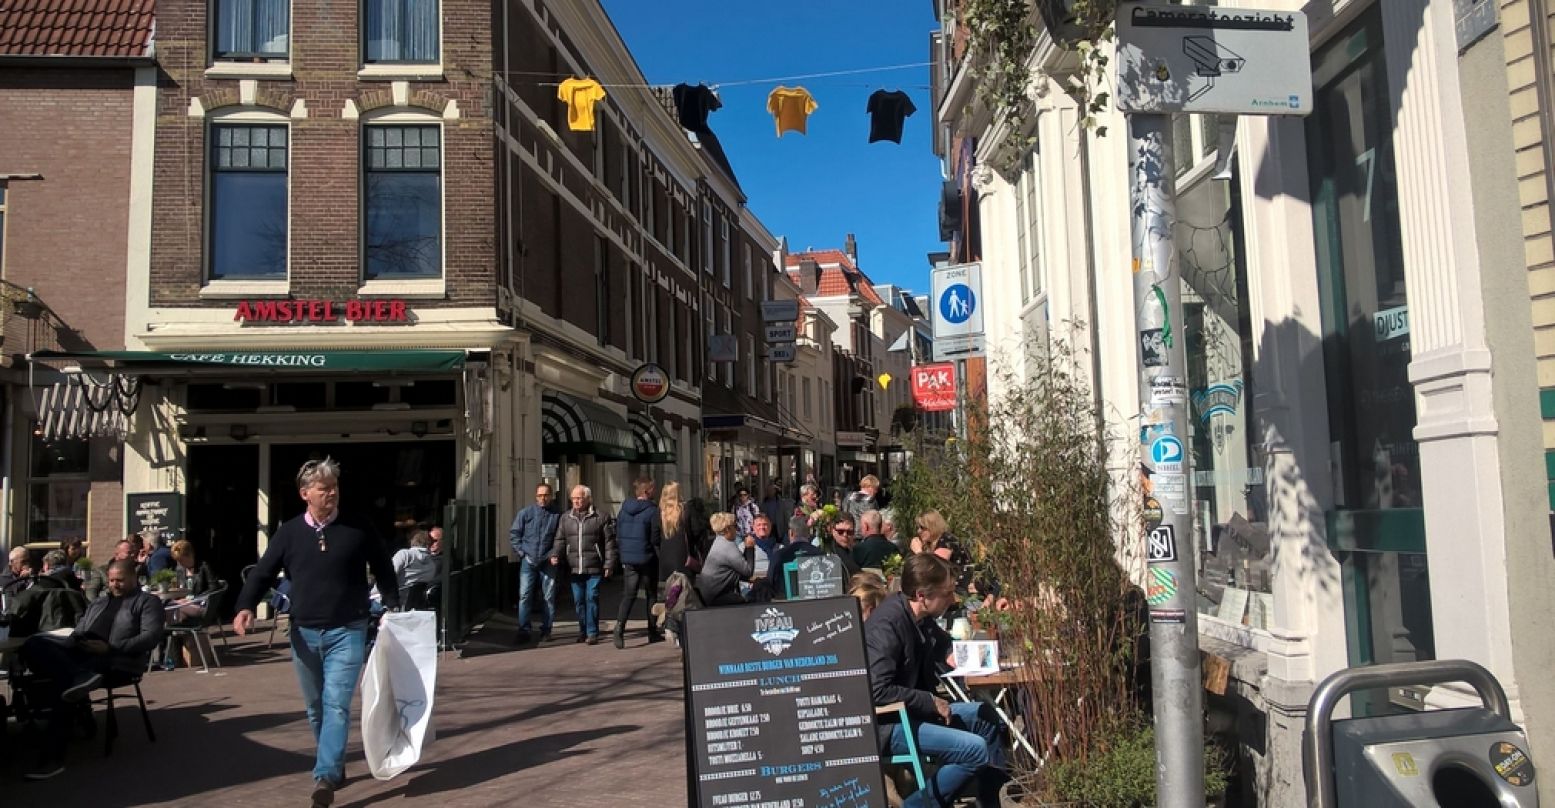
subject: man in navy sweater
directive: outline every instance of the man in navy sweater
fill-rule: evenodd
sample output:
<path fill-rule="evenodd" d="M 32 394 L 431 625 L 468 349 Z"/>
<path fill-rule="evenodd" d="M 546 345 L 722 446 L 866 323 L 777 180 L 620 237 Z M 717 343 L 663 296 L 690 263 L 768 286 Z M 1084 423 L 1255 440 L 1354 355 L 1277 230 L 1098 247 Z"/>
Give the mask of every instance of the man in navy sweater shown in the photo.
<path fill-rule="evenodd" d="M 635 498 L 622 505 L 616 523 L 616 538 L 624 571 L 625 585 L 614 630 L 614 644 L 617 649 L 624 649 L 624 629 L 640 587 L 645 590 L 649 643 L 662 642 L 663 636 L 651 609 L 658 598 L 658 553 L 663 541 L 663 534 L 660 511 L 653 501 L 655 482 L 648 476 L 637 480 L 634 485 Z"/>
<path fill-rule="evenodd" d="M 344 757 L 350 726 L 350 707 L 363 665 L 369 617 L 369 584 L 365 571 L 370 568 L 386 607 L 399 609 L 398 586 L 391 560 L 374 528 L 365 521 L 338 511 L 340 467 L 331 458 L 304 463 L 296 479 L 301 498 L 308 504 L 304 513 L 280 525 L 243 589 L 232 628 L 241 637 L 253 624 L 255 607 L 283 568 L 290 583 L 290 637 L 294 665 L 317 746 L 312 806 L 327 808 L 344 780 Z"/>

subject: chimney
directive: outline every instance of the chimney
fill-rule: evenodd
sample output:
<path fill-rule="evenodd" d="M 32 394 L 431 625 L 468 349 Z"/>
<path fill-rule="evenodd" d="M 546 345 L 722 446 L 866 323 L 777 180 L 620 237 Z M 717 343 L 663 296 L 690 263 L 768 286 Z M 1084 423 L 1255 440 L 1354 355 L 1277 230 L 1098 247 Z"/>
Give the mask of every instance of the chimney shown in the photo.
<path fill-rule="evenodd" d="M 858 260 L 856 242 L 854 234 L 848 233 L 845 238 L 844 247 L 844 252 L 856 268 L 858 265 Z"/>
<path fill-rule="evenodd" d="M 821 269 L 818 263 L 813 258 L 803 258 L 800 263 L 800 283 L 801 293 L 808 297 L 817 296 L 820 283 Z"/>

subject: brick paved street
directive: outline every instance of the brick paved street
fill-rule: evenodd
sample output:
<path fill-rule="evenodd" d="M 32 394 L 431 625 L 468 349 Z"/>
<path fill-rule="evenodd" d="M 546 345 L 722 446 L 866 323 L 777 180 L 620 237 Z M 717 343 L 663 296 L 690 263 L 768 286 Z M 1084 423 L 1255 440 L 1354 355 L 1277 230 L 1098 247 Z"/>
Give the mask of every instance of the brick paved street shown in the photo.
<path fill-rule="evenodd" d="M 646 646 L 642 620 L 635 621 L 624 652 L 607 642 L 595 647 L 573 644 L 574 624 L 559 624 L 556 638 L 542 647 L 514 649 L 511 616 L 493 617 L 466 649 L 466 659 L 446 652 L 440 660 L 434 722 L 437 734 L 417 766 L 390 782 L 375 782 L 367 771 L 355 726 L 348 758 L 348 784 L 337 796 L 336 806 L 394 805 L 481 806 L 520 804 L 539 806 L 684 806 L 685 800 L 681 676 L 677 653 L 670 643 Z M 44 784 L 23 781 L 29 743 L 13 730 L 0 766 L 0 806 L 307 806 L 313 750 L 283 636 L 267 651 L 263 634 L 234 644 L 222 673 L 202 674 L 184 669 L 147 676 L 144 686 L 159 741 L 147 742 L 132 700 L 119 706 L 121 734 L 112 758 L 102 757 L 101 737 L 72 745 L 67 773 Z"/>

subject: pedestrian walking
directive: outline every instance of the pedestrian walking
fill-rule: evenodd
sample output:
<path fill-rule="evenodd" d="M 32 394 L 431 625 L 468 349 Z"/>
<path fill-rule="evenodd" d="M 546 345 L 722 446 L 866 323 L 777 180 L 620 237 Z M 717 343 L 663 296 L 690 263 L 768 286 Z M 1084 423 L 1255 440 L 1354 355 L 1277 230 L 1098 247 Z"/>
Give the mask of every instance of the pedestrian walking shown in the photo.
<path fill-rule="evenodd" d="M 880 480 L 874 475 L 866 475 L 860 480 L 858 489 L 850 494 L 843 503 L 842 510 L 851 515 L 857 523 L 865 512 L 878 509 L 877 498 L 880 487 Z"/>
<path fill-rule="evenodd" d="M 370 610 L 367 572 L 370 568 L 385 606 L 396 612 L 400 606 L 399 591 L 392 562 L 372 524 L 354 514 L 342 513 L 339 507 L 341 469 L 332 458 L 305 462 L 295 477 L 300 496 L 308 505 L 303 513 L 279 526 L 240 594 L 232 629 L 241 637 L 252 627 L 255 607 L 283 570 L 290 585 L 290 642 L 294 668 L 317 747 L 312 796 L 313 808 L 328 808 L 345 778 L 344 761 L 351 720 L 351 704 L 364 662 Z"/>
<path fill-rule="evenodd" d="M 664 536 L 660 510 L 654 502 L 655 483 L 650 477 L 641 477 L 634 484 L 635 498 L 623 504 L 616 519 L 616 539 L 623 567 L 624 587 L 613 634 L 614 645 L 618 650 L 625 647 L 624 631 L 639 589 L 645 592 L 649 643 L 661 642 L 664 638 L 652 610 L 658 599 L 659 555 Z"/>
<path fill-rule="evenodd" d="M 659 578 L 661 582 L 666 581 L 672 573 L 680 572 L 693 576 L 700 571 L 705 551 L 691 536 L 691 521 L 688 514 L 689 504 L 681 501 L 679 482 L 669 482 L 661 489 L 658 505 L 662 538 L 659 555 Z"/>
<path fill-rule="evenodd" d="M 556 608 L 556 583 L 560 570 L 559 559 L 553 552 L 561 513 L 555 509 L 553 490 L 549 484 L 541 483 L 535 489 L 534 502 L 518 512 L 509 528 L 510 543 L 519 560 L 519 598 L 517 606 L 517 619 L 519 626 L 516 639 L 519 644 L 527 644 L 532 638 L 530 618 L 533 598 L 538 591 L 543 603 L 543 617 L 538 639 L 543 642 L 551 637 Z"/>
<path fill-rule="evenodd" d="M 771 483 L 768 487 L 767 495 L 760 504 L 760 512 L 768 518 L 772 526 L 773 533 L 781 543 L 789 540 L 789 517 L 793 510 L 793 501 L 782 498 L 780 486 L 776 483 Z"/>
<path fill-rule="evenodd" d="M 617 544 L 604 516 L 593 508 L 591 488 L 578 484 L 570 492 L 571 509 L 560 518 L 551 554 L 553 564 L 565 559 L 571 574 L 570 586 L 579 621 L 579 632 L 575 642 L 597 645 L 599 641 L 598 591 L 601 581 L 609 578 L 617 561 Z"/>
<path fill-rule="evenodd" d="M 760 515 L 759 507 L 750 494 L 748 488 L 741 486 L 737 491 L 732 509 L 737 521 L 738 536 L 742 538 L 753 535 L 755 518 Z"/>

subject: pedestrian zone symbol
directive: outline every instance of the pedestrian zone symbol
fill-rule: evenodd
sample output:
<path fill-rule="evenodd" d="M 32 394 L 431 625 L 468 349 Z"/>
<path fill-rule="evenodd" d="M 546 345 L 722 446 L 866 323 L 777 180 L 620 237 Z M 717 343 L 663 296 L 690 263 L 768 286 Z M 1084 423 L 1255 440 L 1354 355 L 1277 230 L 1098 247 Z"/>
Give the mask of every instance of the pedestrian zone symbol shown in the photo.
<path fill-rule="evenodd" d="M 961 324 L 970 319 L 976 307 L 976 299 L 970 287 L 965 284 L 953 284 L 945 290 L 941 297 L 940 304 L 940 312 L 945 321 L 952 324 Z"/>

